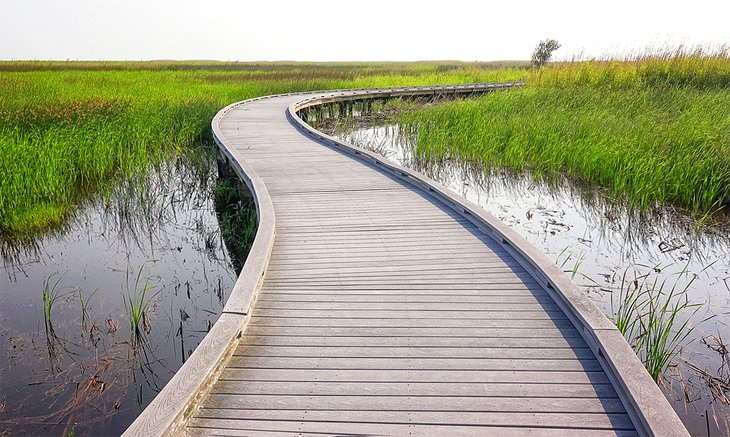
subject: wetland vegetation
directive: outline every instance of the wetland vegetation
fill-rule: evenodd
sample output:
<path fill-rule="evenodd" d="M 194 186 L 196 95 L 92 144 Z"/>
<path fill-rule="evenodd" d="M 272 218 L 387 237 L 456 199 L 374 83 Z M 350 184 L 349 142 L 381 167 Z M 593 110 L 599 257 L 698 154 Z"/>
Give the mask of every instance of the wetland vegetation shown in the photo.
<path fill-rule="evenodd" d="M 488 64 L 444 63 L 325 64 L 119 63 L 0 62 L 0 231 L 4 237 L 24 235 L 61 225 L 88 192 L 103 190 L 106 181 L 125 175 L 147 165 L 157 165 L 167 156 L 179 154 L 181 149 L 197 141 L 210 138 L 210 120 L 219 109 L 234 101 L 277 93 L 325 89 L 517 80 L 525 76 L 525 70 Z"/>
<path fill-rule="evenodd" d="M 587 184 L 605 186 L 617 200 L 625 198 L 633 205 L 645 209 L 660 203 L 670 203 L 690 209 L 701 217 L 730 205 L 730 52 L 726 50 L 710 53 L 680 50 L 674 53 L 640 56 L 633 59 L 559 63 L 532 72 L 522 89 L 490 94 L 479 99 L 456 101 L 402 114 L 398 121 L 402 128 L 414 131 L 417 138 L 415 153 L 423 158 L 445 160 L 453 159 L 518 170 L 528 170 L 538 177 L 554 178 L 566 175 Z"/>
<path fill-rule="evenodd" d="M 255 234 L 255 208 L 238 184 L 215 175 L 209 125 L 215 112 L 233 101 L 276 93 L 323 89 L 525 80 L 524 87 L 468 100 L 422 104 L 394 101 L 367 106 L 379 127 L 347 127 L 339 133 L 354 142 L 357 131 L 369 138 L 361 143 L 445 183 L 515 227 L 564 266 L 609 315 L 613 315 L 654 375 L 680 373 L 679 382 L 664 389 L 692 430 L 712 419 L 722 433 L 728 430 L 726 407 L 730 378 L 726 376 L 730 281 L 728 227 L 723 224 L 730 194 L 730 57 L 726 49 L 710 53 L 684 51 L 625 59 L 556 63 L 532 71 L 527 63 L 240 64 L 184 62 L 114 63 L 0 62 L 0 240 L 6 272 L 0 316 L 0 370 L 3 380 L 18 380 L 0 393 L 0 436 L 4 429 L 82 433 L 123 430 L 189 355 L 217 317 Z M 698 377 L 714 388 L 710 401 L 691 403 Z M 32 405 L 38 407 L 21 419 L 17 412 Z M 711 326 L 686 332 L 706 318 Z M 391 128 L 390 140 L 371 140 Z M 697 307 L 697 287 L 708 289 Z"/>

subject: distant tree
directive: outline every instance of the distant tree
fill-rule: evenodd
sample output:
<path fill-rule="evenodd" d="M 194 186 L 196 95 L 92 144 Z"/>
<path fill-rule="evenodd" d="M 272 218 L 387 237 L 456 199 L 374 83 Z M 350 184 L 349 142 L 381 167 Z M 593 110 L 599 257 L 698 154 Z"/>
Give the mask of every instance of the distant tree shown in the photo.
<path fill-rule="evenodd" d="M 539 42 L 532 55 L 531 61 L 533 65 L 538 68 L 547 62 L 551 57 L 553 52 L 561 47 L 560 43 L 558 41 L 551 39 L 547 39 Z"/>

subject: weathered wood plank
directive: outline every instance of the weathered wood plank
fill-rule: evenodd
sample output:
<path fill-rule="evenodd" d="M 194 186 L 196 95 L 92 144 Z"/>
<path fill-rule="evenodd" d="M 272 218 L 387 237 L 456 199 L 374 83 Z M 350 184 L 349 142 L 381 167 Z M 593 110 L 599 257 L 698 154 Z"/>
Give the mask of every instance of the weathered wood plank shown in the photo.
<path fill-rule="evenodd" d="M 314 318 L 325 318 L 323 317 L 358 319 L 388 318 L 397 319 L 411 318 L 430 319 L 481 319 L 504 320 L 561 320 L 566 318 L 565 314 L 560 310 L 527 309 L 518 311 L 506 311 L 492 310 L 486 311 L 470 310 L 464 311 L 456 310 L 432 311 L 415 309 L 411 310 L 394 311 L 380 310 L 376 311 L 360 310 L 299 310 L 281 309 L 271 310 L 267 308 L 260 308 L 257 312 L 261 315 L 270 315 L 277 314 L 283 317 Z M 423 324 L 428 325 L 427 320 Z"/>
<path fill-rule="evenodd" d="M 504 338 L 510 337 L 517 338 L 557 338 L 582 337 L 575 329 L 543 328 L 537 330 L 529 328 L 513 328 L 509 327 L 495 328 L 479 328 L 471 327 L 457 328 L 432 327 L 428 324 L 417 327 L 360 328 L 294 327 L 271 327 L 251 326 L 247 328 L 246 335 L 289 336 L 296 336 L 311 337 L 315 336 L 338 337 L 350 337 L 367 336 L 384 338 L 385 337 L 431 337 Z"/>
<path fill-rule="evenodd" d="M 485 347 L 518 348 L 557 348 L 570 347 L 581 348 L 588 347 L 584 340 L 576 333 L 571 336 L 519 337 L 481 337 L 467 336 L 461 337 L 427 336 L 423 337 L 407 336 L 400 337 L 396 336 L 310 336 L 270 335 L 249 335 L 242 336 L 241 344 L 252 345 L 287 346 L 322 346 L 367 347 L 377 346 L 390 347 Z M 358 329 L 362 335 L 363 329 Z M 468 331 L 463 332 L 468 335 Z"/>
<path fill-rule="evenodd" d="M 410 287 L 439 286 L 443 288 L 454 288 L 467 286 L 476 287 L 482 286 L 487 281 L 492 280 L 491 286 L 514 284 L 521 284 L 525 282 L 516 274 L 496 274 L 489 278 L 485 275 L 481 277 L 447 278 L 437 276 L 428 278 L 419 276 L 399 277 L 398 275 L 370 278 L 366 282 L 359 278 L 349 277 L 331 278 L 267 278 L 267 285 L 284 287 L 309 285 L 318 287 L 335 286 L 339 287 L 352 286 L 380 286 L 396 285 L 403 288 Z"/>
<path fill-rule="evenodd" d="M 548 372 L 538 371 L 490 370 L 424 370 L 420 369 L 406 370 L 385 369 L 367 370 L 293 369 L 254 369 L 226 367 L 219 380 L 267 381 L 340 382 L 387 382 L 468 383 L 473 382 L 514 383 L 541 383 L 602 384 L 611 383 L 603 371 L 552 371 Z"/>
<path fill-rule="evenodd" d="M 347 276 L 353 278 L 359 278 L 363 277 L 372 278 L 407 277 L 430 277 L 434 276 L 458 280 L 462 279 L 466 275 L 476 278 L 495 277 L 515 277 L 515 270 L 521 273 L 522 267 L 509 266 L 503 263 L 498 263 L 470 268 L 461 266 L 446 266 L 439 264 L 424 264 L 417 266 L 397 266 L 380 270 L 375 267 L 360 267 L 340 266 L 333 268 L 320 263 L 320 267 L 304 268 L 298 267 L 273 269 L 267 272 L 267 277 L 272 279 L 327 278 Z"/>
<path fill-rule="evenodd" d="M 496 268 L 515 270 L 521 270 L 521 266 L 515 261 L 506 261 L 499 259 L 486 259 L 482 257 L 476 257 L 472 259 L 457 259 L 449 258 L 435 259 L 436 263 L 423 259 L 396 257 L 375 257 L 371 260 L 364 258 L 359 262 L 342 260 L 333 252 L 328 258 L 308 257 L 302 257 L 286 259 L 274 258 L 274 266 L 267 271 L 271 273 L 298 272 L 303 271 L 311 273 L 320 273 L 335 272 L 344 270 L 354 272 L 371 272 L 375 271 L 388 272 L 422 271 L 429 265 L 434 266 L 428 271 L 452 271 L 456 272 L 473 271 L 481 269 L 492 271 Z"/>
<path fill-rule="evenodd" d="M 486 383 L 457 383 L 409 382 L 341 382 L 245 381 L 221 380 L 211 392 L 221 394 L 258 395 L 279 395 L 352 396 L 407 396 L 486 397 L 497 398 L 501 397 L 522 398 L 619 398 L 611 384 L 550 384 Z"/>
<path fill-rule="evenodd" d="M 271 283 L 278 282 L 295 281 L 322 282 L 347 280 L 351 282 L 366 280 L 370 283 L 379 283 L 385 281 L 393 281 L 409 283 L 417 283 L 421 282 L 432 283 L 442 283 L 447 285 L 451 282 L 466 283 L 494 280 L 519 281 L 523 273 L 514 271 L 508 268 L 491 271 L 474 271 L 467 277 L 459 272 L 449 271 L 440 272 L 435 270 L 429 271 L 407 271 L 400 273 L 396 271 L 379 273 L 348 272 L 344 269 L 331 273 L 324 273 L 300 271 L 295 271 L 284 273 L 272 272 L 267 274 L 267 282 Z"/>
<path fill-rule="evenodd" d="M 491 254 L 510 258 L 509 254 L 502 247 L 490 247 L 477 238 L 464 241 L 442 239 L 435 237 L 425 240 L 416 236 L 404 237 L 398 239 L 364 238 L 359 240 L 339 241 L 337 247 L 349 249 L 357 248 L 363 251 L 367 249 L 400 252 L 422 251 L 422 255 L 432 252 L 437 254 L 441 251 L 463 250 L 466 257 L 472 253 Z M 276 241 L 276 245 L 273 252 L 274 255 L 306 253 L 327 252 L 333 249 L 332 243 L 323 237 L 322 239 L 304 238 L 297 239 L 293 236 L 280 236 Z M 307 245 L 302 245 L 301 241 L 307 241 Z M 356 257 L 360 252 L 351 254 Z"/>
<path fill-rule="evenodd" d="M 247 357 L 233 355 L 228 362 L 228 368 L 257 369 L 311 369 L 356 370 L 366 369 L 377 370 L 388 370 L 395 369 L 408 370 L 413 369 L 436 370 L 485 370 L 518 371 L 540 371 L 544 372 L 559 371 L 602 371 L 600 364 L 594 359 L 567 359 L 563 360 L 553 359 L 515 359 L 469 358 L 393 358 L 389 357 L 377 358 L 361 358 L 357 357 L 337 358 L 263 357 Z"/>
<path fill-rule="evenodd" d="M 518 263 L 503 258 L 476 253 L 472 256 L 467 255 L 457 258 L 450 256 L 456 248 L 438 255 L 427 249 L 419 249 L 423 254 L 416 255 L 412 253 L 402 254 L 396 253 L 396 249 L 391 249 L 374 253 L 362 250 L 344 251 L 340 249 L 329 249 L 326 254 L 309 253 L 289 256 L 278 255 L 272 257 L 273 265 L 271 270 L 300 269 L 329 269 L 345 267 L 357 267 L 364 268 L 381 266 L 403 267 L 414 266 L 431 261 L 435 261 L 443 267 L 477 268 L 495 266 L 509 266 L 517 268 L 522 268 Z"/>
<path fill-rule="evenodd" d="M 545 427 L 498 425 L 447 425 L 440 423 L 395 423 L 361 422 L 352 417 L 348 422 L 323 419 L 319 421 L 311 420 L 301 416 L 297 419 L 277 419 L 264 420 L 201 418 L 192 422 L 188 435 L 195 436 L 215 435 L 224 436 L 279 436 L 283 435 L 330 436 L 375 436 L 394 435 L 445 436 L 454 437 L 491 435 L 509 437 L 522 437 L 526 435 L 538 435 L 546 437 L 634 437 L 638 435 L 635 431 L 619 428 L 630 420 L 624 415 L 612 415 L 610 420 L 600 422 L 592 417 L 583 417 L 588 428 L 593 423 L 601 423 L 604 428 L 595 429 L 574 427 L 568 424 Z M 579 417 L 573 417 L 576 421 Z"/>
<path fill-rule="evenodd" d="M 251 318 L 251 326 L 286 327 L 315 327 L 348 328 L 416 328 L 423 327 L 424 322 L 429 322 L 429 328 L 489 328 L 494 329 L 507 328 L 514 329 L 518 328 L 539 329 L 543 328 L 568 330 L 573 329 L 572 323 L 567 319 L 557 320 L 511 320 L 507 323 L 502 320 L 480 319 L 422 319 L 418 318 L 400 319 L 387 319 L 375 318 L 365 319 L 331 318 L 327 317 L 321 318 L 298 318 L 258 315 Z"/>
<path fill-rule="evenodd" d="M 334 291 L 369 292 L 398 291 L 405 294 L 410 292 L 421 294 L 425 292 L 447 293 L 452 291 L 458 294 L 464 292 L 482 293 L 495 292 L 503 294 L 505 290 L 532 290 L 539 286 L 535 281 L 517 281 L 509 283 L 490 283 L 486 282 L 470 284 L 435 284 L 431 283 L 417 284 L 409 284 L 407 289 L 401 284 L 373 284 L 361 283 L 339 284 L 334 283 L 318 284 L 291 282 L 285 285 L 264 283 L 262 290 L 266 292 L 271 292 L 277 290 L 283 290 L 289 293 L 296 291 L 306 292 L 319 291 L 329 293 Z"/>
<path fill-rule="evenodd" d="M 543 313 L 547 311 L 553 311 L 559 314 L 562 312 L 554 302 L 524 302 L 514 303 L 492 302 L 485 303 L 473 302 L 455 302 L 451 303 L 441 302 L 359 302 L 348 301 L 344 302 L 300 301 L 291 302 L 283 301 L 262 301 L 257 304 L 257 309 L 270 310 L 269 313 L 273 313 L 277 310 L 322 311 L 367 311 L 371 312 L 400 311 L 416 312 L 421 311 L 433 311 L 441 313 L 460 311 L 484 313 L 491 316 L 490 312 L 536 312 Z"/>
<path fill-rule="evenodd" d="M 294 347 L 288 346 L 252 346 L 244 345 L 237 348 L 234 355 L 244 357 L 303 357 L 310 358 L 314 357 L 347 358 L 436 358 L 463 359 L 479 359 L 483 358 L 496 359 L 558 359 L 562 360 L 579 359 L 590 359 L 594 358 L 593 352 L 588 348 L 527 348 L 523 349 L 513 348 L 476 348 L 454 347 L 392 347 L 382 346 L 360 347 L 332 347 L 300 346 Z"/>
<path fill-rule="evenodd" d="M 626 413 L 619 398 L 521 398 L 501 397 L 497 398 L 472 396 L 466 397 L 428 396 L 323 396 L 309 395 L 305 396 L 263 395 L 252 396 L 211 393 L 206 401 L 206 408 L 258 409 L 265 410 L 320 410 L 343 411 L 357 410 L 396 411 L 411 411 L 416 412 L 433 411 L 484 412 L 525 412 L 584 413 Z"/>
<path fill-rule="evenodd" d="M 264 292 L 260 293 L 258 299 L 259 303 L 266 302 L 375 302 L 382 303 L 386 302 L 433 303 L 448 303 L 452 302 L 465 303 L 480 303 L 484 304 L 493 303 L 533 303 L 538 302 L 555 303 L 547 293 L 543 292 L 527 292 L 523 293 L 505 292 L 498 294 L 472 293 L 473 294 L 449 293 L 432 294 L 412 293 L 408 294 L 383 292 L 379 293 L 340 293 L 324 292 L 316 293 Z"/>

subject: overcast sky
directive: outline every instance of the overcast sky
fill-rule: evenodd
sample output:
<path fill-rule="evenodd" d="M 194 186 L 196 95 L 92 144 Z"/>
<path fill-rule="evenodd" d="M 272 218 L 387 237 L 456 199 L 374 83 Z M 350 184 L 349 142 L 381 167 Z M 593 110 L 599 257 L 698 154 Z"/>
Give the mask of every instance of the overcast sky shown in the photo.
<path fill-rule="evenodd" d="M 431 1 L 365 0 L 352 1 L 284 0 L 0 0 L 0 59 L 120 60 L 176 59 L 339 61 L 356 60 L 481 60 L 528 59 L 537 42 L 547 37 L 557 39 L 564 46 L 555 54 L 561 59 L 582 53 L 586 56 L 627 53 L 649 47 L 680 44 L 730 44 L 730 0 L 614 0 L 610 1 L 570 0 Z"/>

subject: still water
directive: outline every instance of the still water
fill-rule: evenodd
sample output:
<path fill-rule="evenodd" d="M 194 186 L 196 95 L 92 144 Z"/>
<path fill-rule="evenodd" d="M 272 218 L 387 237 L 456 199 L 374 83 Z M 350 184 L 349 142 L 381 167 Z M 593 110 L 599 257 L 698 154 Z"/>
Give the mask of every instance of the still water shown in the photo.
<path fill-rule="evenodd" d="M 197 151 L 113 184 L 112 188 L 87 200 L 63 228 L 29 241 L 2 241 L 4 268 L 0 284 L 0 435 L 118 435 L 127 427 L 186 360 L 217 319 L 237 276 L 220 235 L 211 188 L 217 177 L 215 156 L 211 148 Z M 130 308 L 139 306 L 146 310 L 137 336 L 130 325 Z"/>

